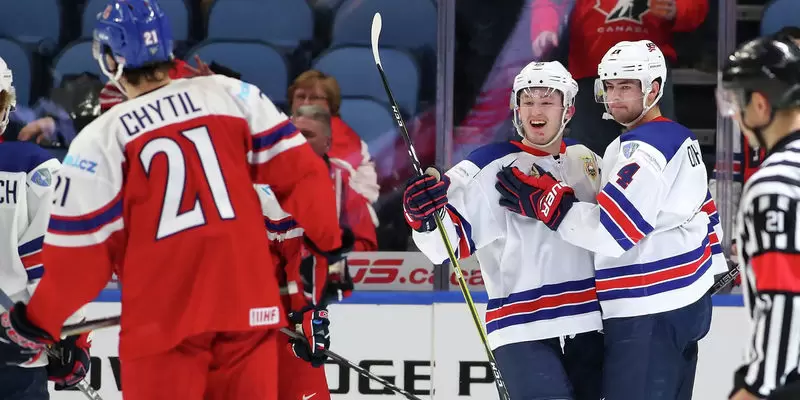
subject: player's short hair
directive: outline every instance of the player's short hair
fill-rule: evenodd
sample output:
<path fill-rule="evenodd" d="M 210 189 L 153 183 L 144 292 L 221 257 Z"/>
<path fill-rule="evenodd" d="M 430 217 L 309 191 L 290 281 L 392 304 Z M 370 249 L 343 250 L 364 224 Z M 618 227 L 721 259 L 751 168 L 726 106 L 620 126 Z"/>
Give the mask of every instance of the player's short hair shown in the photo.
<path fill-rule="evenodd" d="M 174 58 L 173 59 L 146 64 L 138 68 L 123 67 L 123 76 L 130 85 L 138 85 L 144 81 L 147 82 L 153 82 L 162 80 L 169 75 L 169 71 L 175 67 L 176 65 Z M 104 56 L 111 55 L 111 50 L 108 48 L 104 48 Z"/>
<path fill-rule="evenodd" d="M 326 133 L 329 137 L 331 134 L 331 114 L 327 112 L 324 108 L 318 105 L 303 105 L 298 108 L 296 112 L 293 116 L 295 118 L 301 117 L 305 117 L 321 122 L 325 127 Z"/>
<path fill-rule="evenodd" d="M 2 90 L 4 91 L 0 91 L 0 110 L 4 110 L 14 103 L 15 99 L 15 93 L 12 91 L 14 90 L 10 91 Z"/>
<path fill-rule="evenodd" d="M 327 100 L 331 115 L 335 116 L 338 115 L 341 102 L 341 91 L 336 79 L 320 71 L 311 69 L 300 74 L 293 82 L 287 91 L 287 96 L 289 109 L 291 109 L 295 91 L 299 89 L 312 87 L 317 84 L 320 84 L 327 97 Z"/>

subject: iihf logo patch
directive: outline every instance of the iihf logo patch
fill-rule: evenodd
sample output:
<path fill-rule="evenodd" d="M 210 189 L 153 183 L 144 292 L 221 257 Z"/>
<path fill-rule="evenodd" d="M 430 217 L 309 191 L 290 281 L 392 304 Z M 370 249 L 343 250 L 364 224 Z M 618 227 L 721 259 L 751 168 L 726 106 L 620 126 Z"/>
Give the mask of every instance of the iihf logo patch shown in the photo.
<path fill-rule="evenodd" d="M 638 149 L 639 145 L 636 143 L 628 143 L 623 146 L 623 154 L 626 158 L 630 158 L 634 152 Z"/>
<path fill-rule="evenodd" d="M 36 171 L 31 178 L 31 181 L 40 186 L 50 186 L 52 181 L 52 177 L 50 172 L 47 168 L 43 168 Z"/>

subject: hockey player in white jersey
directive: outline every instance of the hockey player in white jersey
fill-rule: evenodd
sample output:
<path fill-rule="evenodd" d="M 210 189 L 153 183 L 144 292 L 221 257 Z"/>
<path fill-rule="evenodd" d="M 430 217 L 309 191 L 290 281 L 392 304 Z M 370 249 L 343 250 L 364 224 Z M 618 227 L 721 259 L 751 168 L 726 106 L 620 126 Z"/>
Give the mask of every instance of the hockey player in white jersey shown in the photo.
<path fill-rule="evenodd" d="M 752 320 L 752 339 L 749 343 L 748 358 L 735 374 L 731 400 L 752 400 L 766 398 L 772 400 L 787 400 L 800 398 L 800 308 L 800 245 L 798 241 L 798 206 L 800 202 L 800 96 L 800 46 L 791 38 L 783 33 L 772 37 L 763 37 L 744 43 L 729 58 L 722 70 L 722 83 L 717 92 L 718 108 L 722 115 L 735 119 L 749 143 L 757 150 L 766 150 L 766 157 L 759 168 L 744 185 L 736 227 L 739 259 L 743 261 L 745 301 Z"/>
<path fill-rule="evenodd" d="M 450 239 L 460 259 L 475 254 L 479 262 L 489 299 L 485 320 L 489 342 L 512 399 L 558 399 L 597 400 L 600 396 L 600 371 L 602 363 L 602 335 L 598 332 L 602 324 L 595 292 L 593 260 L 590 252 L 565 242 L 555 233 L 536 222 L 509 211 L 499 205 L 500 197 L 495 190 L 498 172 L 510 164 L 528 172 L 535 163 L 572 185 L 579 200 L 593 201 L 599 188 L 598 158 L 583 145 L 567 145 L 562 138 L 564 127 L 575 111 L 573 104 L 578 88 L 568 71 L 558 62 L 535 62 L 526 66 L 515 79 L 511 96 L 514 126 L 523 140 L 491 144 L 479 148 L 444 174 L 437 170 L 440 180 L 430 176 L 410 179 L 404 194 L 404 209 L 407 220 L 414 230 L 413 239 L 422 252 L 435 264 L 447 262 L 448 256 L 440 235 L 435 229 L 433 213 L 441 213 Z M 559 341 L 568 336 L 563 352 Z"/>
<path fill-rule="evenodd" d="M 61 165 L 50 153 L 33 143 L 27 142 L 4 142 L 0 136 L 0 289 L 4 292 L 0 296 L 8 296 L 13 301 L 28 302 L 46 267 L 42 263 L 41 250 L 51 207 L 54 177 Z M 0 352 L 0 398 L 10 400 L 31 400 L 48 399 L 47 379 L 55 381 L 58 388 L 74 385 L 84 378 L 89 368 L 89 344 L 87 334 L 68 338 L 57 343 L 57 351 L 69 356 L 64 360 L 32 355 L 30 360 L 21 366 L 7 365 L 5 357 Z M 0 135 L 4 132 L 15 104 L 12 72 L 0 57 Z M 79 322 L 80 314 L 72 317 L 70 323 Z"/>
<path fill-rule="evenodd" d="M 602 388 L 606 400 L 690 400 L 697 360 L 698 342 L 710 330 L 711 300 L 708 291 L 713 284 L 714 274 L 728 271 L 719 244 L 720 230 L 714 204 L 708 193 L 706 171 L 695 135 L 686 128 L 661 116 L 658 105 L 666 78 L 666 65 L 661 51 L 651 41 L 635 42 L 619 42 L 608 51 L 598 67 L 597 99 L 606 105 L 609 116 L 628 129 L 605 150 L 602 165 L 602 189 L 597 196 L 597 204 L 576 199 L 570 184 L 548 175 L 533 177 L 517 174 L 516 184 L 522 187 L 519 199 L 530 212 L 526 215 L 542 220 L 565 240 L 595 253 L 596 285 L 604 321 L 605 357 Z"/>

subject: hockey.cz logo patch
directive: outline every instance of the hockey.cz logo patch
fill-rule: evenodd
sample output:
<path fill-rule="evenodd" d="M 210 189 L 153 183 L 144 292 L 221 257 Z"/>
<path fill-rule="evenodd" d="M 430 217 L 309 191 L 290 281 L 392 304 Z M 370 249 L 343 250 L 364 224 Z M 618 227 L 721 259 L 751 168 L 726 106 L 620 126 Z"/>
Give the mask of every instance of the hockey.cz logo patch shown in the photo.
<path fill-rule="evenodd" d="M 249 310 L 249 326 L 262 326 L 273 325 L 277 324 L 281 322 L 280 311 L 278 306 L 272 306 L 274 307 L 254 308 Z"/>

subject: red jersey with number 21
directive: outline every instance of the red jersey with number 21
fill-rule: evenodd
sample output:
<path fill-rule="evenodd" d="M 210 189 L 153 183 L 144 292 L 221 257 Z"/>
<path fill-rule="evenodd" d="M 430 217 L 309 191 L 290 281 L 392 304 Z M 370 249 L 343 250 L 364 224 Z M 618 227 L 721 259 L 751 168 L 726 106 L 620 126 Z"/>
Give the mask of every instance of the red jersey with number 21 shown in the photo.
<path fill-rule="evenodd" d="M 327 168 L 298 131 L 256 86 L 217 75 L 180 80 L 114 107 L 85 128 L 70 147 L 71 162 L 61 170 L 54 196 L 55 200 L 43 251 L 48 271 L 28 306 L 29 319 L 56 337 L 65 319 L 82 305 L 94 299 L 115 271 L 121 281 L 122 307 L 120 355 L 123 359 L 154 354 L 170 349 L 187 337 L 202 333 L 278 328 L 285 324 L 260 207 L 253 183 L 269 184 L 281 205 L 301 223 L 307 236 L 325 251 L 341 246 L 334 196 Z"/>

